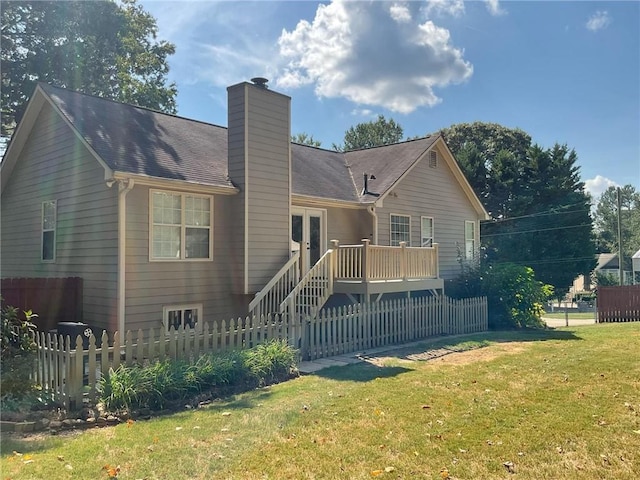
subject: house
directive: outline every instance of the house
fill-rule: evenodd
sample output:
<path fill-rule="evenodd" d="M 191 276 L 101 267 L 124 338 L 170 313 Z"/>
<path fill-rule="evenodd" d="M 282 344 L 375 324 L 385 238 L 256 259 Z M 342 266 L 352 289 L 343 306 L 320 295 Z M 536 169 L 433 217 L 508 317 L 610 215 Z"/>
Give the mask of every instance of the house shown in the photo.
<path fill-rule="evenodd" d="M 605 275 L 612 278 L 615 282 L 619 282 L 619 259 L 618 254 L 612 253 L 601 253 L 596 256 L 597 260 L 597 264 L 590 276 L 581 275 L 576 278 L 570 291 L 573 294 L 581 292 L 586 292 L 590 291 L 597 286 L 597 275 Z M 628 285 L 632 284 L 632 271 L 623 270 L 624 285 Z"/>
<path fill-rule="evenodd" d="M 315 312 L 328 297 L 341 295 L 348 300 L 376 300 L 385 295 L 408 295 L 443 291 L 443 281 L 460 273 L 459 257 L 473 258 L 479 244 L 479 222 L 488 216 L 440 135 L 364 150 L 343 153 L 290 143 L 290 98 L 267 88 L 263 80 L 228 87 L 228 128 L 139 108 L 39 83 L 0 165 L 1 191 L 1 238 L 0 261 L 2 277 L 81 277 L 83 281 L 83 321 L 112 332 L 152 327 L 195 328 L 203 322 L 271 312 L 313 296 Z"/>

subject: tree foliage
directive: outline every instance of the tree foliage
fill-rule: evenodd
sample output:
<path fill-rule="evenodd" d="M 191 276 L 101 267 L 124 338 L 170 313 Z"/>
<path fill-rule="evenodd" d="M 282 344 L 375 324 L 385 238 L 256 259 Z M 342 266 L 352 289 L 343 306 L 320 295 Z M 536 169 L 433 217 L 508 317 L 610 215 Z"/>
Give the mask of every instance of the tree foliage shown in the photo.
<path fill-rule="evenodd" d="M 2 1 L 1 65 L 2 75 L 1 95 L 2 135 L 9 136 L 22 117 L 28 99 L 39 81 L 85 93 L 146 107 L 169 113 L 176 113 L 176 84 L 167 84 L 167 57 L 175 52 L 175 46 L 165 41 L 156 41 L 158 29 L 155 19 L 133 0 L 110 1 Z"/>
<path fill-rule="evenodd" d="M 321 141 L 315 140 L 312 135 L 310 135 L 304 132 L 301 132 L 291 136 L 291 142 L 303 145 L 306 145 L 314 147 L 321 147 Z"/>
<path fill-rule="evenodd" d="M 455 298 L 465 298 L 483 296 L 487 297 L 489 316 L 489 327 L 493 329 L 531 327 L 536 328 L 543 327 L 542 317 L 544 304 L 552 295 L 554 287 L 544 284 L 536 279 L 533 269 L 529 267 L 513 263 L 489 264 L 484 257 L 480 262 L 470 265 L 461 264 L 462 268 L 461 274 L 457 278 L 448 281 L 445 289 L 447 294 Z"/>
<path fill-rule="evenodd" d="M 343 145 L 332 144 L 334 149 L 340 151 L 348 151 L 391 144 L 399 142 L 403 136 L 403 128 L 392 119 L 386 120 L 383 115 L 378 115 L 377 119 L 373 121 L 361 123 L 351 127 L 345 132 Z"/>
<path fill-rule="evenodd" d="M 612 186 L 607 189 L 598 199 L 594 216 L 594 223 L 599 252 L 605 252 L 619 253 L 618 225 L 617 188 Z M 630 270 L 632 255 L 640 249 L 640 195 L 631 184 L 620 188 L 621 200 L 621 226 L 623 253 L 624 260 L 623 264 L 625 269 Z"/>
<path fill-rule="evenodd" d="M 4 398 L 8 395 L 19 396 L 29 391 L 34 386 L 30 377 L 31 371 L 31 364 L 36 347 L 34 340 L 36 326 L 30 321 L 37 316 L 30 311 L 23 312 L 25 318 L 21 318 L 17 308 L 3 305 L 0 311 L 1 328 L 0 343 L 0 393 Z M 0 296 L 0 305 L 3 300 Z"/>
<path fill-rule="evenodd" d="M 579 274 L 588 274 L 595 265 L 595 246 L 590 215 L 590 198 L 584 192 L 584 184 L 580 178 L 576 152 L 565 145 L 557 144 L 547 150 L 532 142 L 529 135 L 521 130 L 508 128 L 495 124 L 476 123 L 470 124 L 458 124 L 442 131 L 446 141 L 491 217 L 491 221 L 483 223 L 481 239 L 486 249 L 490 264 L 514 263 L 531 267 L 540 281 L 553 286 L 558 293 L 565 292 Z"/>

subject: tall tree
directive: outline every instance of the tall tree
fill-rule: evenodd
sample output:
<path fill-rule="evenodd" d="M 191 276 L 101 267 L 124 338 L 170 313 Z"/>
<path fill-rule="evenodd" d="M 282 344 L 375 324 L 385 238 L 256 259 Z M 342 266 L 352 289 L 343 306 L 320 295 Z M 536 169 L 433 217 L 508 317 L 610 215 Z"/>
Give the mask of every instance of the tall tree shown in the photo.
<path fill-rule="evenodd" d="M 175 46 L 165 41 L 157 41 L 158 28 L 155 19 L 133 0 L 107 1 L 3 1 L 0 57 L 2 74 L 1 95 L 1 136 L 9 136 L 23 115 L 26 104 L 35 87 L 36 82 L 41 81 L 82 92 L 175 114 L 176 84 L 168 84 L 167 76 L 168 70 L 167 57 L 175 52 Z"/>
<path fill-rule="evenodd" d="M 509 262 L 532 266 L 538 279 L 554 286 L 558 294 L 565 292 L 577 275 L 590 272 L 595 264 L 595 247 L 589 213 L 591 199 L 583 192 L 584 185 L 580 178 L 576 152 L 565 145 L 556 144 L 550 150 L 531 144 L 531 138 L 526 132 L 497 125 L 476 122 L 471 124 L 458 124 L 442 131 L 447 143 L 458 160 L 470 183 L 490 214 L 493 220 L 482 224 L 482 239 L 489 262 L 496 265 Z"/>
<path fill-rule="evenodd" d="M 618 228 L 617 188 L 611 186 L 598 199 L 594 215 L 594 223 L 599 252 L 608 252 L 619 253 Z M 631 263 L 631 256 L 640 249 L 640 193 L 630 184 L 620 188 L 621 198 L 621 227 L 624 262 L 625 269 L 630 269 Z"/>
<path fill-rule="evenodd" d="M 291 136 L 291 142 L 314 147 L 321 147 L 321 141 L 315 140 L 313 136 L 306 133 L 307 132 L 302 132 Z"/>
<path fill-rule="evenodd" d="M 351 127 L 345 132 L 343 145 L 332 144 L 334 149 L 340 151 L 348 151 L 385 145 L 399 142 L 403 136 L 403 128 L 392 119 L 386 120 L 383 115 L 379 115 L 375 121 L 361 123 Z"/>
<path fill-rule="evenodd" d="M 497 218 L 511 214 L 508 210 L 509 200 L 514 194 L 513 189 L 517 187 L 516 179 L 520 177 L 526 161 L 526 154 L 531 145 L 531 137 L 525 132 L 519 129 L 512 129 L 494 123 L 474 122 L 457 124 L 441 130 L 447 144 L 456 157 L 475 191 L 492 217 Z"/>

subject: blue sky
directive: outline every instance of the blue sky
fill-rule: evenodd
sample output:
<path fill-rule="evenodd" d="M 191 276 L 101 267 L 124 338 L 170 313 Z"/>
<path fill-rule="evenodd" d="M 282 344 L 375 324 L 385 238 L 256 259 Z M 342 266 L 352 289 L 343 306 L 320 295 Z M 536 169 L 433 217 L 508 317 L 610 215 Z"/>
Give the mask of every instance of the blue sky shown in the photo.
<path fill-rule="evenodd" d="M 226 87 L 256 76 L 268 77 L 270 88 L 292 97 L 292 133 L 306 132 L 327 147 L 341 143 L 346 129 L 382 114 L 403 125 L 405 136 L 423 135 L 457 123 L 483 121 L 524 129 L 541 146 L 550 147 L 557 141 L 577 150 L 582 178 L 591 194 L 597 195 L 610 185 L 632 185 L 640 191 L 640 2 L 476 1 L 447 0 L 429 1 L 285 1 L 239 2 L 138 0 L 141 5 L 157 19 L 160 38 L 173 42 L 178 49 L 170 59 L 170 80 L 178 84 L 178 115 L 226 126 Z"/>

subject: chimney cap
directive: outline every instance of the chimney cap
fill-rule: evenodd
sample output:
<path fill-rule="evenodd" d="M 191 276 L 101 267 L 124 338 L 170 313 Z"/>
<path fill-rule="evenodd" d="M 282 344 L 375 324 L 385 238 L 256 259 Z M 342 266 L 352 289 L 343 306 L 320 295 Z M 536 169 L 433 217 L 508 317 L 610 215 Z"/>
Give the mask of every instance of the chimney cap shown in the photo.
<path fill-rule="evenodd" d="M 255 78 L 251 78 L 251 82 L 257 86 L 263 88 L 268 88 L 267 83 L 268 83 L 268 79 L 263 77 L 253 77 Z"/>

